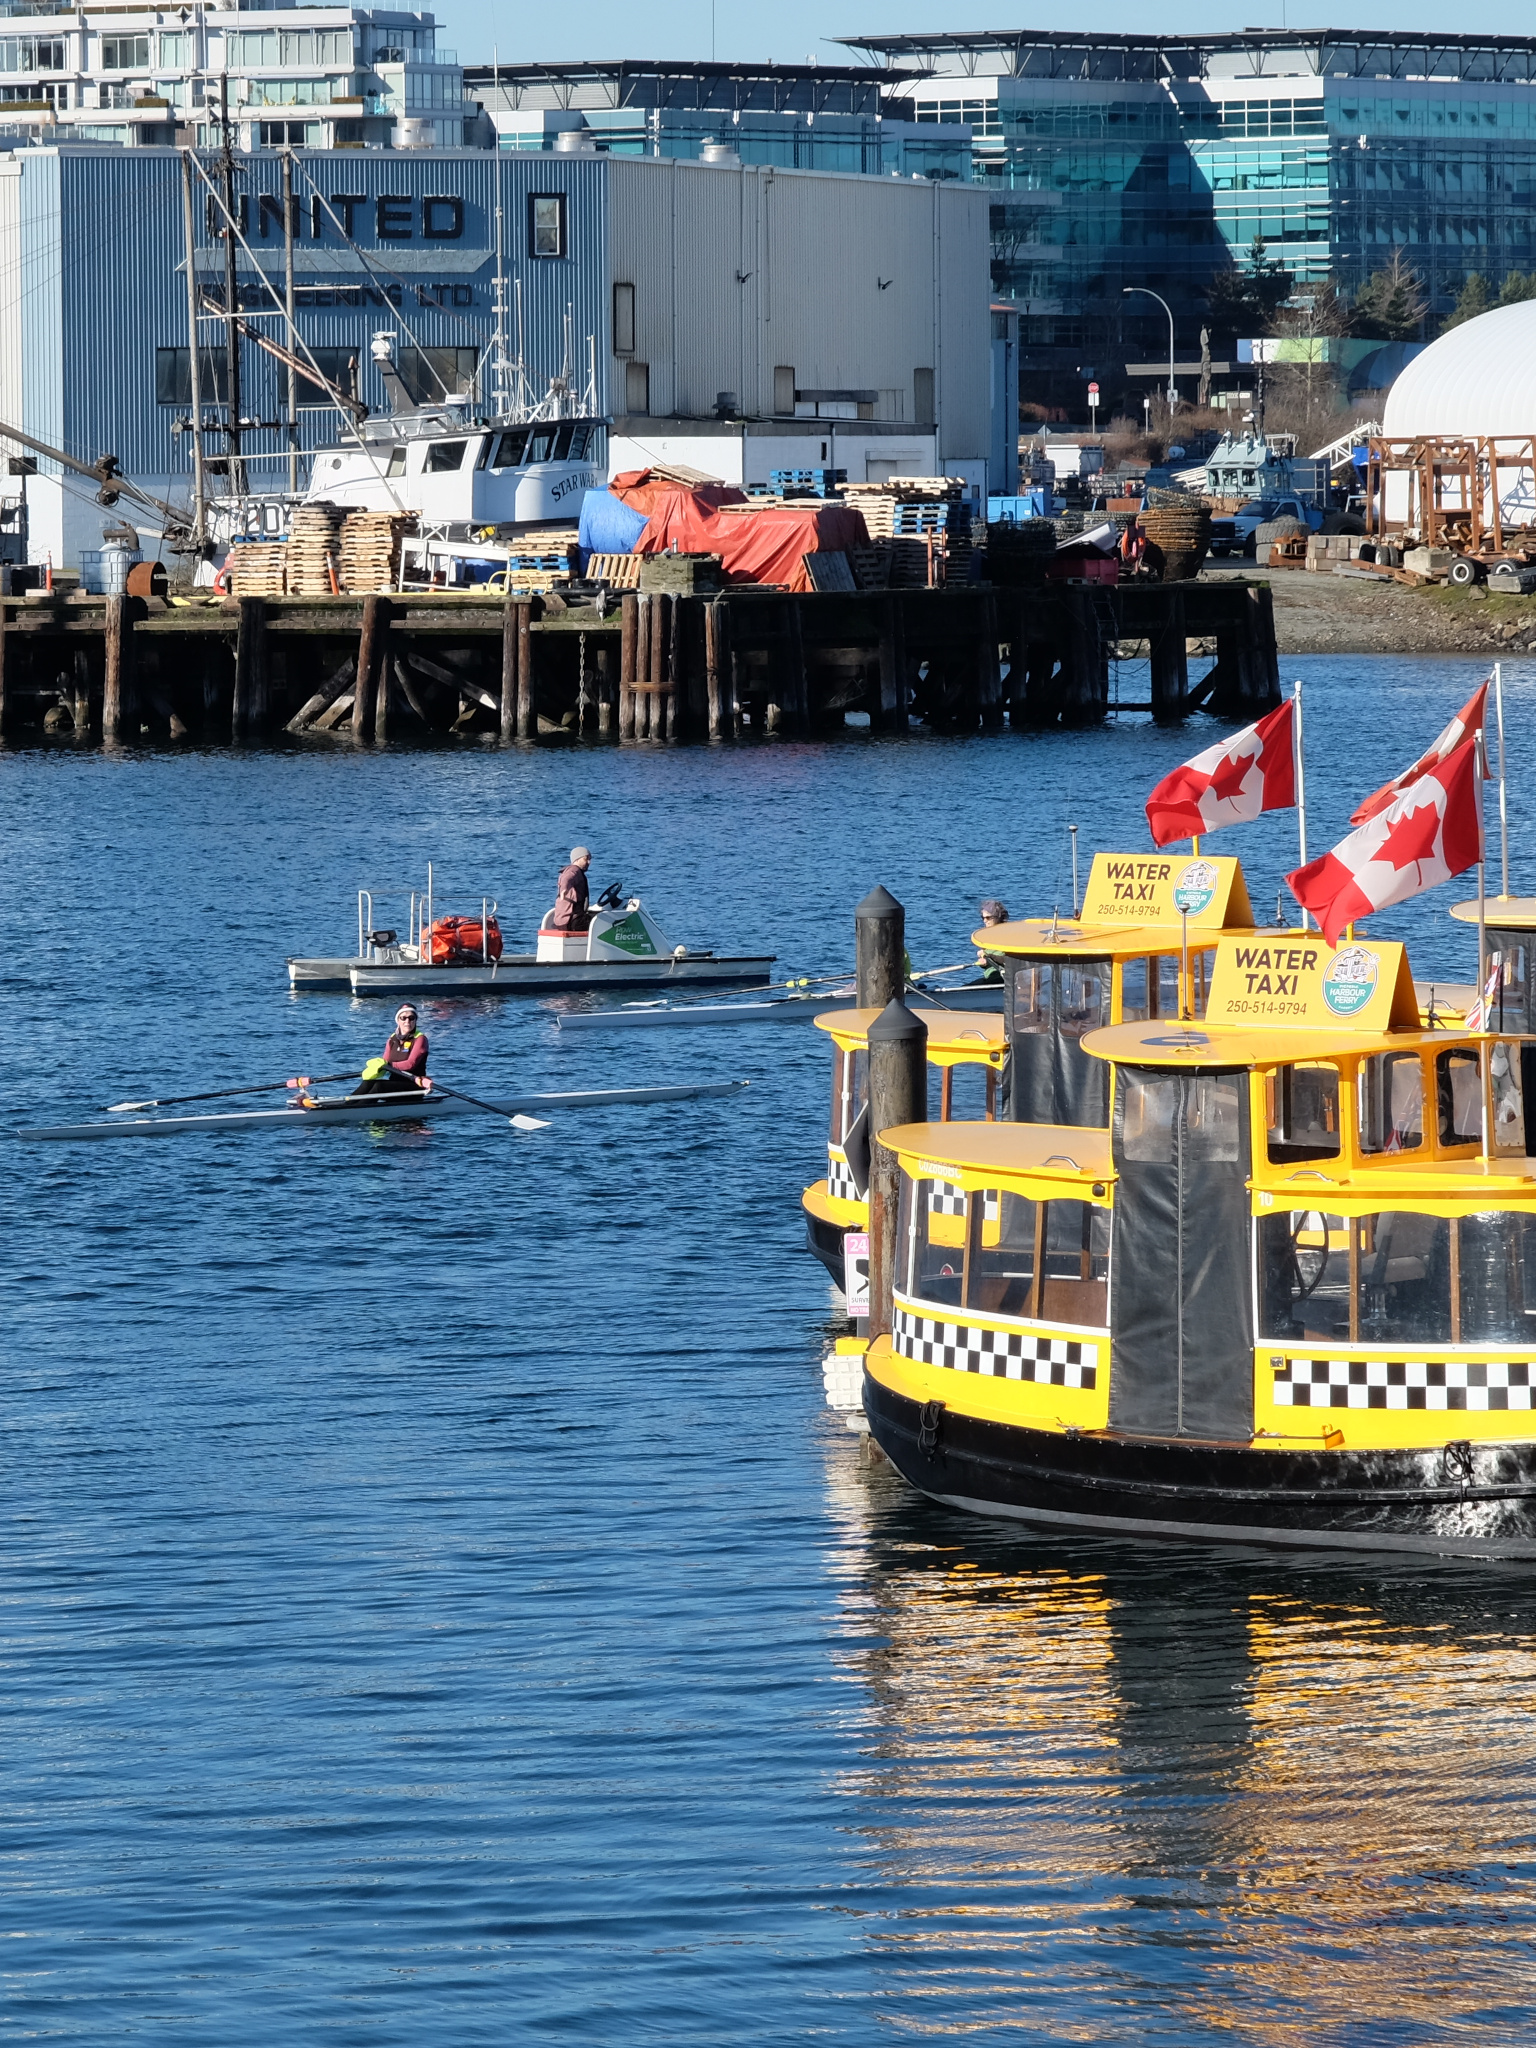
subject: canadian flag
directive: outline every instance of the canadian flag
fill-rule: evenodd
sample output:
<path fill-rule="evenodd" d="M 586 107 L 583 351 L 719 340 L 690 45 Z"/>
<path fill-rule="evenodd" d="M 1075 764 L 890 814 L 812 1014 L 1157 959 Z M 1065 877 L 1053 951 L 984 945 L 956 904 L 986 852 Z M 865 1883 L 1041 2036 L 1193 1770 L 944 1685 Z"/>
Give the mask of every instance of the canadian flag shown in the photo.
<path fill-rule="evenodd" d="M 1361 825 L 1380 813 L 1424 774 L 1446 759 L 1470 735 L 1483 729 L 1488 685 L 1486 679 L 1467 703 L 1446 726 L 1428 750 L 1405 771 L 1363 800 L 1349 820 L 1353 825 Z"/>
<path fill-rule="evenodd" d="M 1274 712 L 1173 770 L 1152 792 L 1145 807 L 1154 843 L 1160 847 L 1234 823 L 1251 821 L 1265 811 L 1295 806 L 1294 705 L 1288 700 Z"/>
<path fill-rule="evenodd" d="M 1289 875 L 1286 881 L 1300 904 L 1315 915 L 1330 946 L 1353 920 L 1404 901 L 1475 865 L 1483 856 L 1478 788 L 1477 739 L 1469 738 L 1329 852 Z"/>

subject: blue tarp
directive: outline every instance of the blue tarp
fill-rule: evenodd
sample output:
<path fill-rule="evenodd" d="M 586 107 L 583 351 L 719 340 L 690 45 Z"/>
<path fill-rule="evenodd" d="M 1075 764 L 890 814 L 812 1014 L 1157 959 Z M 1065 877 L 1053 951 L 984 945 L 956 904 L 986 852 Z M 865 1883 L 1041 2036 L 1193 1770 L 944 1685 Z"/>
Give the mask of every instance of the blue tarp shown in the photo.
<path fill-rule="evenodd" d="M 630 554 L 647 523 L 646 516 L 625 505 L 606 490 L 586 492 L 580 511 L 578 538 L 582 570 L 586 569 L 590 554 Z"/>

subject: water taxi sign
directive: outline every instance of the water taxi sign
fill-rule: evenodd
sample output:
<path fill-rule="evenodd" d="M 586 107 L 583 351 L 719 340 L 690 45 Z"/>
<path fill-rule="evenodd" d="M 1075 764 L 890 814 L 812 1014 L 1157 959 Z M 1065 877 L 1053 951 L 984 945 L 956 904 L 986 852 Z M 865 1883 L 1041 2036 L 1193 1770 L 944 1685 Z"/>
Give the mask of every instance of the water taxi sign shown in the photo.
<path fill-rule="evenodd" d="M 1418 1028 L 1420 1017 L 1404 946 L 1398 942 L 1350 942 L 1331 949 L 1318 933 L 1291 931 L 1224 939 L 1217 948 L 1205 1023 L 1210 1024 L 1379 1032 L 1394 1028 Z"/>
<path fill-rule="evenodd" d="M 1251 926 L 1253 918 L 1239 859 L 1232 857 L 1138 855 L 1101 852 L 1094 856 L 1080 918 L 1083 927 L 1141 924 L 1178 925 L 1186 912 L 1191 931 Z"/>

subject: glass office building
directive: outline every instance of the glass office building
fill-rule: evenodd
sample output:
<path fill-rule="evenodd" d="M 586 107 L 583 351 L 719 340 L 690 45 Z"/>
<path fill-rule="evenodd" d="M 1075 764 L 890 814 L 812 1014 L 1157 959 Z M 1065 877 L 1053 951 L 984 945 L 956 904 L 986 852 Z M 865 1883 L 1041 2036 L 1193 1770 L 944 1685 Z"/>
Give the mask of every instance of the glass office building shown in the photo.
<path fill-rule="evenodd" d="M 1449 311 L 1469 272 L 1480 272 L 1496 290 L 1507 273 L 1536 269 L 1536 38 L 1253 31 L 1195 38 L 1031 33 L 865 37 L 856 44 L 891 72 L 928 73 L 906 85 L 918 123 L 967 123 L 973 135 L 974 176 L 991 186 L 994 289 L 1021 309 L 1021 361 L 1027 391 L 1080 403 L 1085 361 L 1104 376 L 1129 357 L 1167 359 L 1167 319 L 1151 300 L 1123 301 L 1125 286 L 1149 286 L 1173 306 L 1178 357 L 1198 358 L 1208 283 L 1216 271 L 1245 264 L 1255 238 L 1301 285 L 1330 275 L 1352 291 L 1397 252 L 1419 272 L 1434 320 Z"/>

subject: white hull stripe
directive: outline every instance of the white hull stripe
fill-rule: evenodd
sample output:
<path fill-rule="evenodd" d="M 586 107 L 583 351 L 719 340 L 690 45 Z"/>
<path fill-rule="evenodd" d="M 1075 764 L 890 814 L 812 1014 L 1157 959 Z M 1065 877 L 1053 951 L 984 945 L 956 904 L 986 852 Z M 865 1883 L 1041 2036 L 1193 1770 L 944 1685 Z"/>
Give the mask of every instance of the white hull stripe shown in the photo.
<path fill-rule="evenodd" d="M 1034 1383 L 1092 1390 L 1097 1386 L 1097 1348 L 1077 1340 L 970 1326 L 916 1315 L 899 1306 L 894 1311 L 892 1341 L 897 1354 L 926 1365 Z"/>
<path fill-rule="evenodd" d="M 1275 1406 L 1395 1410 L 1486 1411 L 1529 1410 L 1536 1404 L 1536 1365 L 1529 1362 L 1330 1359 L 1290 1358 L 1274 1370 L 1273 1395 Z"/>

